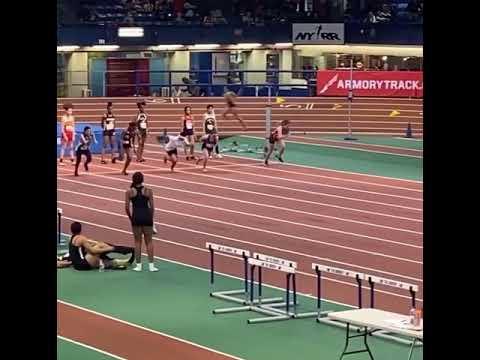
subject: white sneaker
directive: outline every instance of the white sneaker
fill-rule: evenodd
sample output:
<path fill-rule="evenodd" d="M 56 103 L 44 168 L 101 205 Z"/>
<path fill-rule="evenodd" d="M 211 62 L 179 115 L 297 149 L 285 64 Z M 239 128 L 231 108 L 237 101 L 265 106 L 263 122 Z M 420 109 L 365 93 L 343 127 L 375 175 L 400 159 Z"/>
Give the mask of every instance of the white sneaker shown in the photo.
<path fill-rule="evenodd" d="M 224 157 L 220 154 L 216 154 L 218 155 L 215 157 L 220 159 Z"/>
<path fill-rule="evenodd" d="M 153 234 L 157 234 L 157 230 L 155 224 L 153 226 Z"/>
<path fill-rule="evenodd" d="M 136 266 L 131 270 L 135 271 L 140 272 L 142 271 L 142 264 L 136 264 Z"/>
<path fill-rule="evenodd" d="M 151 272 L 155 272 L 159 271 L 159 269 L 155 267 L 153 263 L 150 263 L 149 266 L 149 271 Z"/>

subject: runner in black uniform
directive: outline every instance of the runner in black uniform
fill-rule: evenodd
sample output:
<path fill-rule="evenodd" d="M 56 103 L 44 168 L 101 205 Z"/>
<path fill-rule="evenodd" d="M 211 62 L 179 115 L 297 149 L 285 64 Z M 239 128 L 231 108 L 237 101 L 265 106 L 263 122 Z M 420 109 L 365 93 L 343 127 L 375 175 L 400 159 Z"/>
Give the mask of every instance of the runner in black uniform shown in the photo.
<path fill-rule="evenodd" d="M 120 246 L 116 246 L 102 242 L 92 240 L 87 238 L 81 234 L 81 224 L 77 222 L 71 223 L 71 230 L 72 236 L 69 245 L 69 250 L 68 261 L 71 262 L 76 270 L 88 270 L 98 268 L 102 263 L 106 268 L 121 269 L 125 269 L 127 265 L 133 263 L 133 257 L 134 249 L 130 247 Z M 131 255 L 130 259 L 112 259 L 107 255 L 112 253 L 117 253 L 125 255 L 129 254 Z"/>
<path fill-rule="evenodd" d="M 145 112 L 144 108 L 146 104 L 145 101 L 136 103 L 139 110 L 136 121 L 137 128 L 138 146 L 137 153 L 136 151 L 137 162 L 145 162 L 143 155 L 144 147 L 148 133 L 148 123 L 147 119 L 148 117 Z"/>
<path fill-rule="evenodd" d="M 155 206 L 154 208 L 153 191 L 143 185 L 144 178 L 142 172 L 137 172 L 133 174 L 131 187 L 126 191 L 125 204 L 126 213 L 131 221 L 135 244 L 135 255 L 136 267 L 132 270 L 137 271 L 142 271 L 141 255 L 142 241 L 142 236 L 146 244 L 149 263 L 149 271 L 159 271 L 154 265 L 154 250 L 152 237 L 153 237 L 154 214 Z M 130 209 L 130 202 L 132 206 Z"/>
<path fill-rule="evenodd" d="M 215 147 L 215 153 L 217 158 L 221 158 L 222 157 L 220 153 L 219 152 L 219 147 L 218 143 L 219 141 L 218 130 L 215 112 L 214 113 L 213 105 L 208 105 L 207 108 L 207 112 L 203 115 L 204 119 L 204 134 L 206 135 L 213 134 L 216 136 L 216 140 L 217 144 Z"/>
<path fill-rule="evenodd" d="M 91 155 L 90 146 L 93 140 L 96 144 L 96 140 L 94 136 L 91 131 L 91 129 L 88 125 L 84 129 L 83 133 L 80 137 L 80 143 L 77 145 L 76 152 L 75 176 L 79 176 L 78 172 L 79 164 L 80 164 L 82 155 L 86 155 L 86 161 L 84 164 L 85 171 L 89 171 L 88 166 L 92 159 Z"/>
<path fill-rule="evenodd" d="M 184 106 L 184 114 L 182 117 L 182 127 L 181 136 L 186 137 L 188 145 L 184 146 L 185 156 L 186 154 L 186 160 L 191 160 L 189 159 L 195 160 L 194 151 L 195 146 L 194 125 L 194 119 L 191 113 L 191 106 Z M 189 151 L 188 153 L 187 148 Z"/>
<path fill-rule="evenodd" d="M 123 170 L 121 174 L 128 175 L 126 171 L 132 159 L 132 148 L 135 153 L 135 148 L 136 126 L 136 122 L 132 121 L 129 125 L 127 129 L 123 131 L 122 136 L 122 146 L 126 155 L 126 159 Z"/>
<path fill-rule="evenodd" d="M 115 118 L 112 112 L 112 102 L 108 102 L 107 107 L 107 112 L 102 116 L 101 126 L 103 130 L 103 143 L 101 157 L 101 163 L 106 165 L 106 161 L 104 159 L 105 151 L 107 147 L 107 143 L 110 147 L 111 151 L 111 159 L 112 163 L 116 162 L 114 151 L 115 131 Z"/>
<path fill-rule="evenodd" d="M 212 153 L 213 150 L 217 143 L 217 138 L 215 134 L 208 134 L 210 135 L 205 135 L 201 137 L 202 145 L 201 149 L 202 147 L 203 156 L 197 160 L 197 166 L 203 159 L 203 172 L 207 172 L 206 166 L 209 158 Z"/>

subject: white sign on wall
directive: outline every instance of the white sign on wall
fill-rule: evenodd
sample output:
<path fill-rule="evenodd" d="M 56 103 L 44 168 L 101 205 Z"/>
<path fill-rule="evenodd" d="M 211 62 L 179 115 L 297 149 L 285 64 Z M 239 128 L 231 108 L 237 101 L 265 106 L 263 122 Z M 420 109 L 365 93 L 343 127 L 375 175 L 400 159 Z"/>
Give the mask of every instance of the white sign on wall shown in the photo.
<path fill-rule="evenodd" d="M 345 43 L 344 30 L 344 23 L 325 23 L 321 24 L 317 23 L 303 23 L 301 24 L 292 24 L 292 40 L 293 44 L 311 44 L 336 45 Z"/>

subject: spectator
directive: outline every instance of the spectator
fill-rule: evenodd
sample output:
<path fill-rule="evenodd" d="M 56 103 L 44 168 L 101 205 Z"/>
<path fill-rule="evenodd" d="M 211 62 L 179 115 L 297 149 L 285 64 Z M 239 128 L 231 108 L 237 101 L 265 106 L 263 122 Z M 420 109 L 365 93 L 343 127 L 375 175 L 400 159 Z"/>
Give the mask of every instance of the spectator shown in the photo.
<path fill-rule="evenodd" d="M 252 13 L 249 11 L 242 16 L 242 23 L 249 25 L 253 24 L 254 20 L 253 16 L 252 18 Z"/>
<path fill-rule="evenodd" d="M 219 9 L 217 9 L 212 12 L 212 14 L 213 22 L 216 24 L 226 24 L 227 22 L 223 15 L 221 10 Z"/>
<path fill-rule="evenodd" d="M 188 2 L 188 0 L 184 3 L 184 9 L 186 10 L 193 9 L 191 10 L 197 9 L 197 6 L 193 5 Z"/>
<path fill-rule="evenodd" d="M 382 8 L 377 14 L 377 21 L 383 23 L 390 22 L 392 17 L 391 9 L 390 9 L 389 5 L 383 3 Z"/>
<path fill-rule="evenodd" d="M 214 23 L 213 17 L 212 15 L 213 11 L 210 11 L 209 14 L 204 17 L 203 22 L 204 25 L 213 25 Z"/>
<path fill-rule="evenodd" d="M 182 18 L 182 14 L 181 12 L 177 12 L 177 16 L 175 20 L 176 22 L 183 23 L 185 21 L 183 17 Z"/>
<path fill-rule="evenodd" d="M 188 21 L 192 21 L 195 16 L 195 14 L 193 10 L 192 9 L 188 9 L 185 13 L 184 18 Z"/>

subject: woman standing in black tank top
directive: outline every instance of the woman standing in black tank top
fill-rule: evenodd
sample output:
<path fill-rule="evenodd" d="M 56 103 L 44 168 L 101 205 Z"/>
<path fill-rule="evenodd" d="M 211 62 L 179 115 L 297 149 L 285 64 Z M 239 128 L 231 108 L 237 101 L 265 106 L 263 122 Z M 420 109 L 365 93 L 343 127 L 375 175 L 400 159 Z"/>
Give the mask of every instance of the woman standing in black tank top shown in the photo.
<path fill-rule="evenodd" d="M 154 265 L 154 249 L 152 240 L 154 229 L 154 203 L 152 190 L 147 188 L 143 185 L 144 178 L 142 172 L 137 172 L 133 174 L 131 188 L 126 191 L 125 208 L 127 215 L 131 221 L 135 244 L 135 255 L 136 267 L 132 270 L 137 271 L 142 271 L 141 255 L 142 241 L 143 236 L 147 250 L 149 265 L 149 271 L 159 271 Z M 132 206 L 130 208 L 130 202 Z"/>

